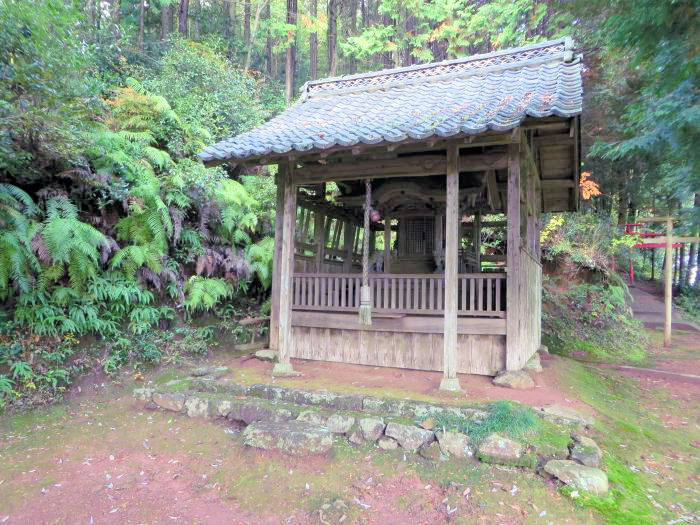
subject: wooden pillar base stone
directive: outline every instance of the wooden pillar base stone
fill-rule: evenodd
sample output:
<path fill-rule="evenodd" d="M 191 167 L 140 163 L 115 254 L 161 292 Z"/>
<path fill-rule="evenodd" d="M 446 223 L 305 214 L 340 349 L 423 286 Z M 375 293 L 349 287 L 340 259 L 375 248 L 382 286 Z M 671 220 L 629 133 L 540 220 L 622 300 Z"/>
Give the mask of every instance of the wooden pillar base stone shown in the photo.
<path fill-rule="evenodd" d="M 272 373 L 273 376 L 278 377 L 296 377 L 301 376 L 301 373 L 293 369 L 291 362 L 284 363 L 279 362 L 274 365 Z"/>
<path fill-rule="evenodd" d="M 463 392 L 458 378 L 454 378 L 442 377 L 439 389 L 443 391 L 456 392 Z"/>

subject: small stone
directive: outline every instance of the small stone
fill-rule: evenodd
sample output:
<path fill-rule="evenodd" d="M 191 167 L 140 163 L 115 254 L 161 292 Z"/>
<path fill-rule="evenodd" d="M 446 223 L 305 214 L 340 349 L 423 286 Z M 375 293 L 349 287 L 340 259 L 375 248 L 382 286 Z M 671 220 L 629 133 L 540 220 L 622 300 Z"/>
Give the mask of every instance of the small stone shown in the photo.
<path fill-rule="evenodd" d="M 479 446 L 477 450 L 477 458 L 483 462 L 511 466 L 527 466 L 534 467 L 534 457 L 530 456 L 525 456 L 522 445 L 519 443 L 494 433 L 492 433 L 485 438 Z"/>
<path fill-rule="evenodd" d="M 333 503 L 333 507 L 340 510 L 341 509 L 345 509 L 347 508 L 347 504 L 341 499 L 336 499 Z"/>
<path fill-rule="evenodd" d="M 395 438 L 405 450 L 415 450 L 428 443 L 434 440 L 434 432 L 417 427 L 395 423 L 389 423 L 386 428 L 385 432 L 386 436 Z"/>
<path fill-rule="evenodd" d="M 438 431 L 436 435 L 441 451 L 446 455 L 451 455 L 457 458 L 462 459 L 473 456 L 473 450 L 469 443 L 469 439 L 467 435 L 462 433 Z"/>
<path fill-rule="evenodd" d="M 521 370 L 517 371 L 505 371 L 499 372 L 497 376 L 492 381 L 494 385 L 516 389 L 527 389 L 534 388 L 535 384 L 533 380 L 527 372 Z"/>
<path fill-rule="evenodd" d="M 230 371 L 228 367 L 222 366 L 202 366 L 196 368 L 191 371 L 190 375 L 193 377 L 201 377 L 205 376 L 218 377 L 225 375 Z"/>
<path fill-rule="evenodd" d="M 428 444 L 423 446 L 419 450 L 420 456 L 426 459 L 433 461 L 437 461 L 442 459 L 442 455 L 440 445 L 436 442 L 432 442 Z"/>
<path fill-rule="evenodd" d="M 435 426 L 435 422 L 433 418 L 428 418 L 423 421 L 420 424 L 421 427 L 427 430 L 433 430 Z"/>
<path fill-rule="evenodd" d="M 370 441 L 377 441 L 381 436 L 384 431 L 385 427 L 383 420 L 376 418 L 363 418 L 359 420 L 359 425 L 363 435 L 364 439 Z"/>
<path fill-rule="evenodd" d="M 571 449 L 570 458 L 586 466 L 593 467 L 599 467 L 602 460 L 602 451 L 592 438 L 576 434 L 571 435 L 575 442 Z"/>
<path fill-rule="evenodd" d="M 133 390 L 133 395 L 135 399 L 142 401 L 151 401 L 154 391 L 153 389 L 149 388 L 138 388 Z"/>
<path fill-rule="evenodd" d="M 231 400 L 227 399 L 220 399 L 212 402 L 212 411 L 215 416 L 227 417 L 233 408 L 233 404 Z"/>
<path fill-rule="evenodd" d="M 328 418 L 327 422 L 327 426 L 330 432 L 334 434 L 347 434 L 351 429 L 355 423 L 355 418 L 351 416 L 347 416 L 338 414 L 333 414 Z"/>
<path fill-rule="evenodd" d="M 326 428 L 301 421 L 294 420 L 281 422 L 260 421 L 252 423 L 242 432 L 244 444 L 250 446 L 267 450 L 276 449 L 291 455 L 300 456 L 325 453 L 331 449 L 333 442 L 330 432 Z"/>
<path fill-rule="evenodd" d="M 543 371 L 540 359 L 540 353 L 535 353 L 526 363 L 522 369 L 538 373 Z"/>
<path fill-rule="evenodd" d="M 549 355 L 550 353 L 548 347 L 545 345 L 540 345 L 540 346 L 537 351 L 539 353 L 545 355 Z"/>
<path fill-rule="evenodd" d="M 362 432 L 359 430 L 354 430 L 356 431 L 352 432 L 349 438 L 350 443 L 357 445 L 362 445 L 364 442 L 364 438 Z"/>
<path fill-rule="evenodd" d="M 154 392 L 152 398 L 153 401 L 160 407 L 164 409 L 179 412 L 183 410 L 186 398 L 184 394 L 178 393 L 170 393 Z"/>
<path fill-rule="evenodd" d="M 186 412 L 188 417 L 197 418 L 209 418 L 211 413 L 210 410 L 210 404 L 209 399 L 192 397 L 185 400 L 185 406 Z"/>
<path fill-rule="evenodd" d="M 255 352 L 255 357 L 261 361 L 276 362 L 278 357 L 278 353 L 276 351 L 268 349 L 264 349 Z"/>
<path fill-rule="evenodd" d="M 284 421 L 294 419 L 297 414 L 286 408 L 270 407 L 263 401 L 248 399 L 250 400 L 233 401 L 231 409 L 227 416 L 228 419 L 234 421 L 242 421 L 247 425 L 257 421 Z"/>
<path fill-rule="evenodd" d="M 325 426 L 328 420 L 328 416 L 324 414 L 314 411 L 302 411 L 296 419 L 300 421 L 303 421 L 321 426 Z"/>
<path fill-rule="evenodd" d="M 157 404 L 151 400 L 147 400 L 144 405 L 144 409 L 149 410 L 155 410 L 159 408 Z"/>
<path fill-rule="evenodd" d="M 392 450 L 397 449 L 399 445 L 394 439 L 384 436 L 382 436 L 377 443 L 379 447 L 383 450 Z"/>
<path fill-rule="evenodd" d="M 579 464 L 573 461 L 567 460 L 552 460 L 547 462 L 544 469 L 547 473 L 555 477 L 566 484 L 580 490 L 585 490 L 594 494 L 602 494 L 608 492 L 608 479 L 606 474 L 600 469 Z"/>
<path fill-rule="evenodd" d="M 583 426 L 590 426 L 594 424 L 594 418 L 585 414 L 579 412 L 569 407 L 556 404 L 540 408 L 540 413 L 544 418 L 558 423 L 582 425 Z"/>

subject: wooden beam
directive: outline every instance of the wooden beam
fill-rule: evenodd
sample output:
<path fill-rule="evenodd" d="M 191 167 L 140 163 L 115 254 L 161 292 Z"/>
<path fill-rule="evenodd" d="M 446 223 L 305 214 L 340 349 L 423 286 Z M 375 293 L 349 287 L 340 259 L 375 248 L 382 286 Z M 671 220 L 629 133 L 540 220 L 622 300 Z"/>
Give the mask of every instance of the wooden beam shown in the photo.
<path fill-rule="evenodd" d="M 462 391 L 457 376 L 457 317 L 458 283 L 457 279 L 458 267 L 458 246 L 459 208 L 459 182 L 460 162 L 459 151 L 456 145 L 448 147 L 447 154 L 446 193 L 446 209 L 445 213 L 446 223 L 445 266 L 445 292 L 443 366 L 443 376 L 440 386 L 440 390 L 455 391 Z"/>
<path fill-rule="evenodd" d="M 421 156 L 359 161 L 355 160 L 325 165 L 306 165 L 304 171 L 304 175 L 296 179 L 297 183 L 302 184 L 315 183 L 321 181 L 330 181 L 353 180 L 369 177 L 375 179 L 397 177 L 417 177 L 442 174 L 446 172 L 446 161 L 444 155 L 427 155 Z M 460 159 L 461 170 L 477 172 L 492 169 L 504 169 L 507 165 L 507 160 L 505 154 L 499 152 L 474 155 L 463 155 Z"/>
<path fill-rule="evenodd" d="M 506 356 L 506 370 L 519 370 L 518 355 L 520 351 L 520 281 L 521 213 L 521 204 L 520 200 L 521 188 L 520 165 L 520 149 L 518 145 L 513 145 L 509 147 L 508 160 L 508 178 L 507 219 L 508 223 L 507 238 L 507 289 Z"/>
<path fill-rule="evenodd" d="M 291 307 L 292 281 L 294 258 L 294 238 L 297 188 L 293 182 L 293 166 L 288 164 L 283 166 L 284 192 L 284 197 L 282 229 L 282 241 L 279 304 L 279 329 L 278 360 L 273 370 L 273 375 L 287 375 L 294 374 L 290 359 L 290 354 L 292 345 L 291 338 Z"/>
<path fill-rule="evenodd" d="M 372 152 L 391 151 L 410 152 L 442 149 L 446 149 L 447 145 L 456 141 L 461 141 L 462 148 L 510 144 L 519 140 L 519 136 L 515 136 L 510 132 L 501 132 L 490 131 L 477 135 L 459 133 L 448 138 L 436 140 L 432 146 L 427 146 L 428 139 L 409 139 L 399 142 L 393 142 L 383 141 L 376 144 L 365 144 L 361 145 L 363 152 Z M 216 159 L 204 162 L 205 166 L 210 167 L 225 164 L 230 164 L 234 166 L 238 164 L 249 167 L 289 162 L 288 154 L 267 154 L 263 155 L 251 156 L 242 159 Z M 352 156 L 351 151 L 357 146 L 336 146 L 325 149 L 315 149 L 303 152 L 292 152 L 297 160 L 304 162 L 311 160 L 333 158 L 341 156 Z M 471 138 L 472 142 L 467 142 Z"/>
<path fill-rule="evenodd" d="M 474 217 L 473 244 L 475 253 L 476 269 L 477 272 L 481 272 L 481 229 L 482 231 L 481 213 L 478 211 L 476 211 Z"/>

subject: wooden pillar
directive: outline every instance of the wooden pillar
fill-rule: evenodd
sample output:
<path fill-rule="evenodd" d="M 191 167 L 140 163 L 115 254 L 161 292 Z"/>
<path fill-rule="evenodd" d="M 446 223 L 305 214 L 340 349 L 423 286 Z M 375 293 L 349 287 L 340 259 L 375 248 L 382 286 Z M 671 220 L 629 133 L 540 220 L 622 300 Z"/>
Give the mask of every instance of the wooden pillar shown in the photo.
<path fill-rule="evenodd" d="M 273 368 L 273 375 L 295 375 L 290 359 L 291 345 L 291 317 L 292 313 L 291 306 L 293 268 L 294 260 L 294 236 L 296 213 L 296 200 L 297 188 L 293 181 L 293 165 L 285 164 L 282 175 L 284 182 L 284 202 L 283 209 L 281 258 L 280 263 L 279 324 L 278 361 Z"/>
<path fill-rule="evenodd" d="M 389 217 L 385 217 L 384 232 L 384 273 L 391 273 L 391 220 Z"/>
<path fill-rule="evenodd" d="M 318 208 L 314 213 L 314 238 L 315 248 L 314 265 L 316 273 L 321 273 L 325 255 L 325 216 Z"/>
<path fill-rule="evenodd" d="M 374 230 L 370 230 L 371 189 L 371 183 L 370 179 L 365 179 L 365 198 L 363 218 L 363 224 L 364 228 L 363 237 L 362 268 L 362 282 L 360 298 L 359 319 L 359 323 L 365 325 L 372 325 L 372 302 L 371 291 L 368 279 L 369 271 L 370 237 L 373 245 L 374 243 Z"/>
<path fill-rule="evenodd" d="M 664 347 L 671 347 L 672 325 L 672 293 L 673 263 L 672 259 L 673 255 L 672 243 L 673 227 L 673 220 L 670 213 L 666 221 L 666 238 L 665 257 L 664 280 L 664 297 L 665 301 L 664 305 L 665 309 L 664 330 Z"/>
<path fill-rule="evenodd" d="M 279 333 L 280 282 L 281 272 L 280 266 L 282 250 L 282 240 L 284 197 L 284 182 L 282 174 L 283 167 L 280 165 L 275 176 L 276 188 L 276 205 L 275 228 L 275 235 L 271 297 L 270 328 L 270 349 L 278 351 Z"/>
<path fill-rule="evenodd" d="M 344 248 L 346 253 L 345 258 L 343 265 L 343 271 L 346 273 L 350 272 L 352 268 L 353 248 L 355 236 L 355 226 L 350 222 L 346 220 L 344 227 Z"/>
<path fill-rule="evenodd" d="M 513 370 L 520 369 L 519 355 L 520 351 L 520 331 L 521 313 L 520 309 L 521 229 L 521 202 L 520 157 L 519 144 L 509 144 L 508 149 L 507 215 L 507 274 L 506 285 L 507 289 L 506 336 L 506 370 Z"/>
<path fill-rule="evenodd" d="M 473 243 L 475 253 L 476 269 L 477 272 L 481 272 L 481 216 L 480 212 L 476 211 L 474 218 Z"/>
<path fill-rule="evenodd" d="M 440 384 L 440 390 L 457 391 L 462 391 L 457 376 L 457 311 L 458 289 L 457 273 L 458 267 L 459 190 L 459 149 L 455 143 L 447 148 L 446 200 L 446 209 L 445 213 L 446 223 L 445 266 L 444 280 L 445 288 L 444 331 L 443 366 L 443 377 Z"/>
<path fill-rule="evenodd" d="M 438 205 L 435 213 L 434 234 L 434 257 L 436 261 L 443 256 L 443 217 L 445 210 Z"/>

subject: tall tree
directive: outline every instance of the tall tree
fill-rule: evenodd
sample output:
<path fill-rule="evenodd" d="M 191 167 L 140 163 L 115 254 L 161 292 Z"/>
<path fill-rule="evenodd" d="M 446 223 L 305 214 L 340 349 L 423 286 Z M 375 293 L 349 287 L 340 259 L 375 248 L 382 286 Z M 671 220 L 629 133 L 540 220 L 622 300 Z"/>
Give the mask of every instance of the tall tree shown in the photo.
<path fill-rule="evenodd" d="M 180 0 L 178 12 L 178 30 L 180 34 L 185 35 L 187 34 L 189 5 L 189 0 Z"/>
<path fill-rule="evenodd" d="M 310 11 L 311 23 L 313 24 L 313 28 L 309 36 L 309 46 L 310 68 L 310 76 L 313 81 L 318 78 L 318 35 L 316 29 L 317 18 L 318 0 L 310 0 Z"/>
<path fill-rule="evenodd" d="M 328 0 L 327 8 L 328 12 L 327 48 L 329 76 L 336 76 L 337 68 L 337 24 L 338 4 L 339 0 Z"/>
<path fill-rule="evenodd" d="M 294 95 L 295 72 L 296 64 L 296 34 L 297 12 L 297 0 L 287 0 L 287 25 L 292 26 L 288 31 L 288 38 L 286 54 L 285 81 L 285 96 L 287 104 L 291 103 Z"/>
<path fill-rule="evenodd" d="M 144 50 L 145 24 L 145 13 L 146 9 L 145 0 L 140 0 L 139 11 L 139 19 L 138 42 L 138 47 L 141 52 L 145 51 Z"/>
<path fill-rule="evenodd" d="M 168 36 L 171 31 L 172 13 L 172 5 L 161 0 L 161 40 L 165 40 Z"/>
<path fill-rule="evenodd" d="M 264 17 L 267 23 L 266 34 L 265 54 L 266 56 L 266 69 L 268 77 L 272 79 L 273 67 L 273 40 L 270 29 L 271 23 L 271 0 L 265 2 Z"/>
<path fill-rule="evenodd" d="M 246 47 L 251 45 L 251 0 L 244 0 L 244 11 L 243 32 L 243 36 Z"/>

